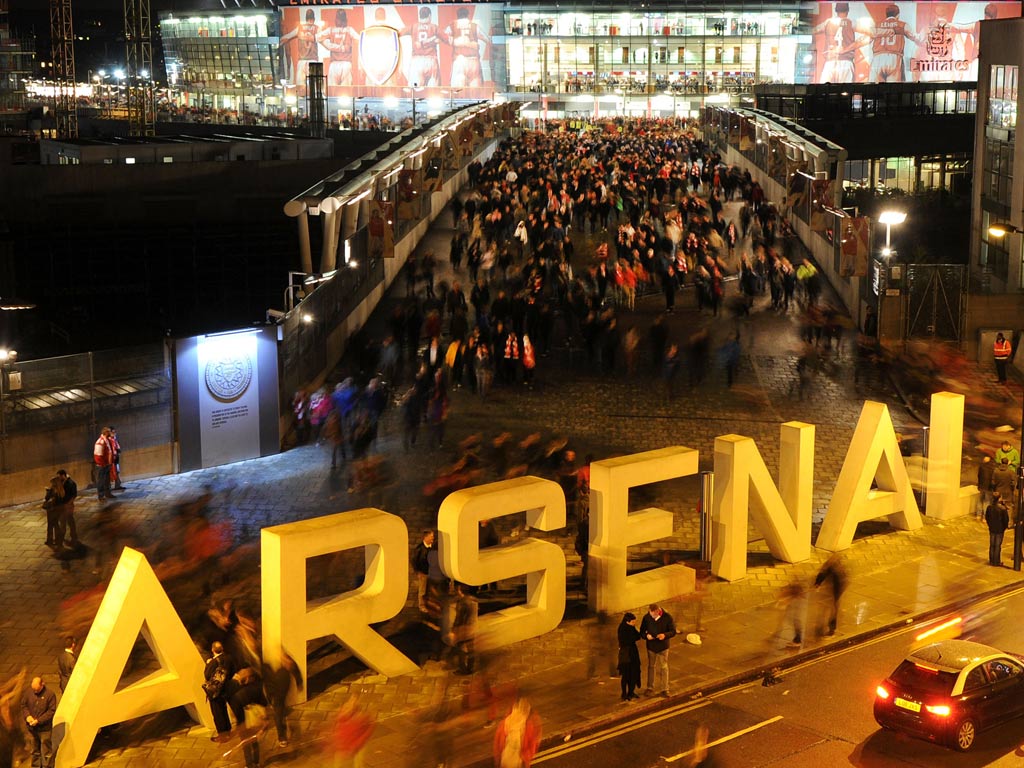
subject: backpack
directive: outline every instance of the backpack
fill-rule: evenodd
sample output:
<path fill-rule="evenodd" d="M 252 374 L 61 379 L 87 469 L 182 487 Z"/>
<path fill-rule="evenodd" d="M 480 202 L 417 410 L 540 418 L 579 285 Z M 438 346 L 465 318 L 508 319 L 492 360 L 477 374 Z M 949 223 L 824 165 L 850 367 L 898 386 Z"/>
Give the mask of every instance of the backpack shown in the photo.
<path fill-rule="evenodd" d="M 203 683 L 202 687 L 208 699 L 215 699 L 220 697 L 227 679 L 227 670 L 223 665 L 219 664 L 211 677 Z"/>

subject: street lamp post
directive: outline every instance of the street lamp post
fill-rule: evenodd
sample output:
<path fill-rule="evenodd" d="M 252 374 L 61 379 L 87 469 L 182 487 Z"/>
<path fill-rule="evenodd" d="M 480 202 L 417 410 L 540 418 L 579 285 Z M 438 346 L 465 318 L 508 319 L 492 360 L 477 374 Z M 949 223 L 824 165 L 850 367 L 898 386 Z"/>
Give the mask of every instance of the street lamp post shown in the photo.
<path fill-rule="evenodd" d="M 885 246 L 882 252 L 883 256 L 889 256 L 892 254 L 891 245 L 891 227 L 894 225 L 899 225 L 904 223 L 907 217 L 906 212 L 891 210 L 887 210 L 880 213 L 878 221 L 886 226 L 886 239 Z"/>
<path fill-rule="evenodd" d="M 412 108 L 412 123 L 414 130 L 417 124 L 417 101 L 421 98 L 417 96 L 417 93 L 424 90 L 418 86 L 418 83 L 413 83 L 411 87 L 404 89 L 411 94 Z"/>
<path fill-rule="evenodd" d="M 903 224 L 907 217 L 905 212 L 893 210 L 885 210 L 878 215 L 878 222 L 886 226 L 886 236 L 885 245 L 882 251 L 882 256 L 887 259 L 895 254 L 891 246 L 891 226 Z M 884 313 L 883 309 L 886 296 L 879 290 L 877 319 L 878 325 L 878 341 L 882 342 L 884 330 L 882 319 Z M 888 286 L 888 260 L 884 266 L 886 273 L 886 286 Z"/>

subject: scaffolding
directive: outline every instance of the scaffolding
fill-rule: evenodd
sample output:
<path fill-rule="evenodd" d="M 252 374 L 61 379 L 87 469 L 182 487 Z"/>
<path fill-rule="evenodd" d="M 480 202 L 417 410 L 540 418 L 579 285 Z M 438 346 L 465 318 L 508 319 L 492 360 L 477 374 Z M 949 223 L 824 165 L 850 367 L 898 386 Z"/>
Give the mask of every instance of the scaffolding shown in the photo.
<path fill-rule="evenodd" d="M 9 22 L 8 0 L 0 0 L 0 130 L 8 130 L 17 123 L 23 123 L 27 112 L 27 97 L 25 83 L 34 71 L 35 45 L 33 38 L 20 38 L 14 34 Z"/>
<path fill-rule="evenodd" d="M 126 81 L 128 85 L 128 107 L 129 135 L 134 136 L 155 136 L 155 98 L 153 86 L 153 61 L 150 4 L 149 0 L 124 0 L 124 25 L 126 45 Z"/>
<path fill-rule="evenodd" d="M 73 139 L 78 137 L 76 82 L 74 51 L 74 39 L 71 0 L 50 0 L 51 45 L 55 87 L 55 114 L 58 138 Z"/>

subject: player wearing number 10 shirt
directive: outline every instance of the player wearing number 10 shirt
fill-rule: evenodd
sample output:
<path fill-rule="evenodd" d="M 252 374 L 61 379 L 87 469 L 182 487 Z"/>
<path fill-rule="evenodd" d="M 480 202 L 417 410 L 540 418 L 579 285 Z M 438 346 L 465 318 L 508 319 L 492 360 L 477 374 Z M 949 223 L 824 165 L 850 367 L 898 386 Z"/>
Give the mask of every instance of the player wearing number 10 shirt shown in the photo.
<path fill-rule="evenodd" d="M 902 82 L 906 80 L 905 59 L 905 45 L 907 40 L 917 43 L 916 38 L 908 30 L 905 22 L 899 19 L 900 9 L 893 4 L 886 7 L 886 17 L 878 26 L 872 38 L 872 59 L 869 82 Z"/>

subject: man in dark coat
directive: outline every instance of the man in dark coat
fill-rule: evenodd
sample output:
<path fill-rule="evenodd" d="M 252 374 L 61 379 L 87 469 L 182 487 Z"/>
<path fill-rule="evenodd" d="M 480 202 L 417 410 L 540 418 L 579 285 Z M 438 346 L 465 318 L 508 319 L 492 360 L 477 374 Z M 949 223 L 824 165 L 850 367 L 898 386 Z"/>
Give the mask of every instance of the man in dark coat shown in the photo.
<path fill-rule="evenodd" d="M 56 709 L 56 695 L 47 688 L 41 676 L 32 680 L 30 688 L 23 695 L 21 705 L 22 718 L 26 724 L 32 740 L 32 768 L 53 768 L 54 754 L 52 747 L 52 722 Z"/>
<path fill-rule="evenodd" d="M 999 492 L 997 491 L 992 493 L 992 500 L 985 512 L 985 519 L 989 532 L 990 539 L 989 550 L 989 566 L 1001 566 L 1001 551 L 1004 535 L 1009 526 L 1009 515 L 1008 510 Z"/>
<path fill-rule="evenodd" d="M 228 713 L 228 700 L 230 696 L 232 684 L 232 679 L 236 671 L 234 662 L 229 654 L 225 652 L 223 644 L 217 640 L 211 647 L 212 656 L 206 663 L 204 674 L 205 681 L 209 682 L 216 676 L 223 678 L 223 684 L 220 691 L 215 695 L 207 695 L 216 728 L 217 734 L 210 739 L 214 741 L 225 741 L 230 733 L 231 725 Z M 223 671 L 218 674 L 218 669 Z"/>

